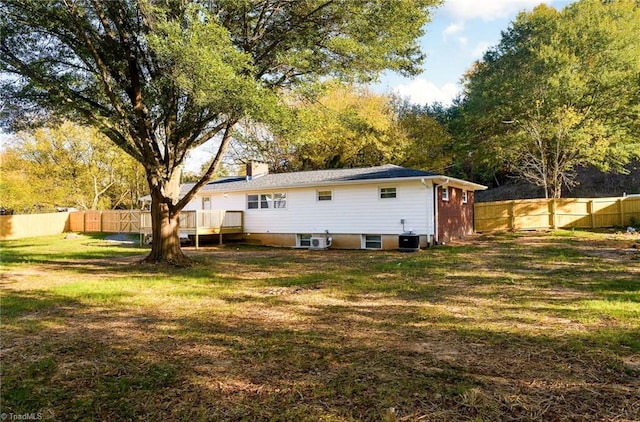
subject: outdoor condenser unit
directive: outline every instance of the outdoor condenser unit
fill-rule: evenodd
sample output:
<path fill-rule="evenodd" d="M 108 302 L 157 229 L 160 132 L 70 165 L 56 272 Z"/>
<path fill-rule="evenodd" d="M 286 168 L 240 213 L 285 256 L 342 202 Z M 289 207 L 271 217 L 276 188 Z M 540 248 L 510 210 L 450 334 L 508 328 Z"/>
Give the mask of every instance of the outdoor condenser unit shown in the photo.
<path fill-rule="evenodd" d="M 321 250 L 326 249 L 330 246 L 330 240 L 329 240 L 325 237 L 311 237 L 310 240 L 310 245 L 309 249 L 317 250 Z"/>
<path fill-rule="evenodd" d="M 399 251 L 410 252 L 418 251 L 420 248 L 420 236 L 412 232 L 406 232 L 399 235 Z"/>

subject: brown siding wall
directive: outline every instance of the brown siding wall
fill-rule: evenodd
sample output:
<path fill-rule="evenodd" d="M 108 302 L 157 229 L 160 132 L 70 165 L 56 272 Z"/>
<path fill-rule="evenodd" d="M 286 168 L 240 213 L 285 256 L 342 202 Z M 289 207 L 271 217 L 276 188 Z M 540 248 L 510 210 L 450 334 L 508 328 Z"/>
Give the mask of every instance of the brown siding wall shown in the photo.
<path fill-rule="evenodd" d="M 277 234 L 253 233 L 244 237 L 247 242 L 269 246 L 296 247 L 296 238 L 295 234 Z M 361 249 L 361 234 L 331 234 L 332 240 L 332 249 Z M 382 239 L 383 249 L 388 250 L 396 250 L 399 246 L 398 235 L 382 235 Z M 426 236 L 421 236 L 421 247 L 428 247 L 428 240 Z"/>
<path fill-rule="evenodd" d="M 296 238 L 295 234 L 262 233 L 251 233 L 245 235 L 245 240 L 247 243 L 254 244 L 270 246 L 279 246 L 290 247 L 296 245 Z"/>
<path fill-rule="evenodd" d="M 438 209 L 438 243 L 447 242 L 453 239 L 464 237 L 473 233 L 474 191 L 467 191 L 467 203 L 462 203 L 462 196 L 463 190 L 449 186 L 449 201 L 442 201 L 442 189 L 438 187 L 437 201 Z"/>

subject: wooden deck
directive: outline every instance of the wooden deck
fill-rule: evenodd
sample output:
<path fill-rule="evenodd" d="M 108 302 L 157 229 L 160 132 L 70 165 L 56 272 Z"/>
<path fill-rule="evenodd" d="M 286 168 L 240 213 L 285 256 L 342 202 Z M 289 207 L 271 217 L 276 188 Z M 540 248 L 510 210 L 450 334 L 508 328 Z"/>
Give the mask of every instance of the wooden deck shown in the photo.
<path fill-rule="evenodd" d="M 244 227 L 244 215 L 243 211 L 215 210 L 190 210 L 180 212 L 180 231 L 181 235 L 195 236 L 196 247 L 199 247 L 199 235 L 220 235 L 220 243 L 222 243 L 222 234 L 239 234 L 243 233 Z M 140 217 L 140 234 L 152 234 L 152 222 L 151 213 L 142 211 Z"/>

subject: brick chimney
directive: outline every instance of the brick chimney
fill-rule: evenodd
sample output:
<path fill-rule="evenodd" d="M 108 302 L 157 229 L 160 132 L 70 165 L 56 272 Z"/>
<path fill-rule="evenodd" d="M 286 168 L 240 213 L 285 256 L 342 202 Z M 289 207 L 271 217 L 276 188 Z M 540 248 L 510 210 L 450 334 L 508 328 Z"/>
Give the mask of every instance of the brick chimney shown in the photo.
<path fill-rule="evenodd" d="M 246 167 L 246 172 L 247 180 L 251 180 L 258 177 L 268 174 L 269 172 L 268 164 L 265 162 L 252 160 L 247 162 Z"/>

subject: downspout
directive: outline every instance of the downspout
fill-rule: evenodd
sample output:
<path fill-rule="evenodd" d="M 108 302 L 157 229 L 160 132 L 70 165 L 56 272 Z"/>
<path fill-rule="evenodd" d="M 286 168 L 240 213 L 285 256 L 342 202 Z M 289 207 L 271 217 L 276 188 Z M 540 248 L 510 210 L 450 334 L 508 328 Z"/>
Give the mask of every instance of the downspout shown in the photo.
<path fill-rule="evenodd" d="M 433 204 L 434 208 L 434 215 L 432 216 L 428 216 L 433 218 L 432 224 L 433 230 L 433 242 L 435 243 L 431 244 L 427 239 L 428 246 L 433 246 L 433 244 L 435 244 L 437 237 L 437 203 L 436 198 L 437 200 L 437 195 L 435 194 L 437 187 L 438 186 L 434 183 L 433 182 L 434 192 Z M 420 182 L 426 187 L 428 192 L 429 187 L 424 178 L 420 180 L 422 181 Z"/>
<path fill-rule="evenodd" d="M 434 182 L 433 184 L 433 188 L 434 214 L 434 244 L 435 246 L 438 242 L 438 211 L 439 203 L 438 199 L 437 190 L 439 185 Z"/>

